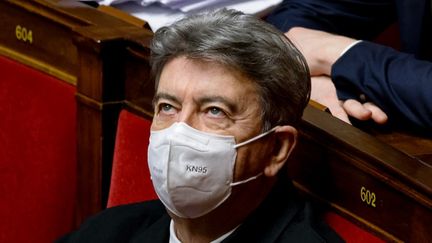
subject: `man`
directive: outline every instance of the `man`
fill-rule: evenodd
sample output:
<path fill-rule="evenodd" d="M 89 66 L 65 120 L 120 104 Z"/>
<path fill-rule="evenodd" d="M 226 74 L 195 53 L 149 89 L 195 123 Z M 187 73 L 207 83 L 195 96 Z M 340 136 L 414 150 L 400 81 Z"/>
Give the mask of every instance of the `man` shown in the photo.
<path fill-rule="evenodd" d="M 422 129 L 430 130 L 432 126 L 432 97 L 429 92 L 432 88 L 432 49 L 430 45 L 432 38 L 432 27 L 431 4 L 430 0 L 409 1 L 393 0 L 370 1 L 366 0 L 357 1 L 293 0 L 285 0 L 275 12 L 267 20 L 286 33 L 299 48 L 306 58 L 312 75 L 312 99 L 320 100 L 331 108 L 339 118 L 349 121 L 345 113 L 361 120 L 372 119 L 379 123 L 387 122 L 387 114 L 391 121 L 404 121 Z M 386 46 L 373 43 L 366 40 L 372 40 L 389 26 L 397 21 L 399 26 L 401 42 L 401 50 L 397 51 Z M 348 100 L 340 108 L 335 91 L 334 84 L 336 86 L 340 100 Z M 356 40 L 365 40 L 360 43 Z"/>
<path fill-rule="evenodd" d="M 306 63 L 300 53 L 284 35 L 269 25 L 252 17 L 233 10 L 221 10 L 215 12 L 189 17 L 157 31 L 151 47 L 151 63 L 156 83 L 156 91 L 154 99 L 154 114 L 148 152 L 149 166 L 154 186 L 160 200 L 112 208 L 89 220 L 77 231 L 64 238 L 59 242 L 305 242 L 342 241 L 331 229 L 313 218 L 310 207 L 296 197 L 291 184 L 286 178 L 282 168 L 296 143 L 296 127 L 309 100 L 310 80 Z"/>

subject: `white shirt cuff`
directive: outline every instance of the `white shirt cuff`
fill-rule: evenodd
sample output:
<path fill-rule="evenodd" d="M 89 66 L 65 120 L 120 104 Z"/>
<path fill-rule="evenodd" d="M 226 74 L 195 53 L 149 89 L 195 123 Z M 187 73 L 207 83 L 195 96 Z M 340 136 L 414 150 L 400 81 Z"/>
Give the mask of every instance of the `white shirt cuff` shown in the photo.
<path fill-rule="evenodd" d="M 357 44 L 361 42 L 362 42 L 362 40 L 358 40 L 352 43 L 344 49 L 341 53 L 339 57 L 341 57 L 343 55 L 350 49 Z"/>

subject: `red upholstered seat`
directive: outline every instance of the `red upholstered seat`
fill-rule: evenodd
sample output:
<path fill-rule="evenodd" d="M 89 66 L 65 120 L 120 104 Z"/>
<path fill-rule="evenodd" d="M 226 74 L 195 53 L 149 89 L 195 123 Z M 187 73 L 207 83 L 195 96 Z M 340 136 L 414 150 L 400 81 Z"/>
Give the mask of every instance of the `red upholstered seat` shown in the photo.
<path fill-rule="evenodd" d="M 328 225 L 329 225 L 348 243 L 382 243 L 386 242 L 376 236 L 366 231 L 349 221 L 337 214 L 332 212 L 329 212 L 325 214 L 324 218 Z"/>
<path fill-rule="evenodd" d="M 11 60 L 0 56 L 0 206 L 0 242 L 50 242 L 72 229 L 74 224 L 74 211 L 76 187 L 76 120 L 75 87 L 57 79 Z"/>
<path fill-rule="evenodd" d="M 157 198 L 150 179 L 147 162 L 147 150 L 149 139 L 151 121 L 142 118 L 127 111 L 123 110 L 120 114 L 119 118 L 114 157 L 111 184 L 108 207 L 149 200 Z M 325 221 L 343 238 L 348 242 L 358 243 L 356 242 L 380 243 L 385 242 L 338 215 L 329 211 L 325 216 Z"/>
<path fill-rule="evenodd" d="M 124 110 L 120 114 L 118 124 L 115 147 L 112 173 L 111 184 L 108 202 L 108 207 L 124 204 L 155 199 L 157 198 L 152 185 L 147 163 L 147 150 L 149 139 L 151 121 L 145 119 Z"/>

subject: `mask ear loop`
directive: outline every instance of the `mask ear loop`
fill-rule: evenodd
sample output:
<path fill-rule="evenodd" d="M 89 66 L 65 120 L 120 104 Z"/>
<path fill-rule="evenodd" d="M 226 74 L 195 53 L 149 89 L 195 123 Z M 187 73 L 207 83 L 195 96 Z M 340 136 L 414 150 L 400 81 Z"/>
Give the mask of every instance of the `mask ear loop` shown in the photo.
<path fill-rule="evenodd" d="M 263 172 L 260 173 L 255 176 L 253 176 L 249 178 L 244 180 L 231 183 L 230 186 L 235 186 L 246 183 L 248 182 L 256 179 L 262 175 L 263 175 Z"/>
<path fill-rule="evenodd" d="M 255 141 L 275 131 L 277 127 L 275 127 L 270 130 L 254 137 L 238 144 L 234 145 L 234 148 L 237 148 L 243 146 L 247 144 Z"/>
<path fill-rule="evenodd" d="M 235 145 L 234 148 L 237 148 L 247 144 L 255 141 L 275 131 L 277 127 L 272 128 L 272 129 L 257 136 L 247 140 L 241 143 Z M 244 180 L 231 183 L 230 186 L 235 186 L 246 183 L 250 181 L 254 180 L 263 175 L 263 171 L 255 176 L 253 176 L 249 178 Z"/>

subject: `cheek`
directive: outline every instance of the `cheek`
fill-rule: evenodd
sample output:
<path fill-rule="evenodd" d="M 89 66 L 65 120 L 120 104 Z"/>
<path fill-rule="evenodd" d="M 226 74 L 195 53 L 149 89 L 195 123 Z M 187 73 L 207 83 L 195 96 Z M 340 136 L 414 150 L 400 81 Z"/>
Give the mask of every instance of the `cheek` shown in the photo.
<path fill-rule="evenodd" d="M 253 144 L 247 145 L 243 147 L 238 148 L 236 162 L 234 168 L 234 181 L 237 181 L 246 179 L 256 175 L 264 171 L 265 166 L 268 164 L 271 158 L 270 148 L 265 144 Z"/>
<path fill-rule="evenodd" d="M 163 121 L 165 120 L 158 119 L 155 117 L 154 116 L 150 129 L 153 131 L 161 130 L 167 128 L 172 125 L 173 122 Z"/>
<path fill-rule="evenodd" d="M 230 135 L 230 133 L 228 129 L 233 126 L 233 122 L 228 119 L 212 119 L 207 116 L 208 115 L 202 114 L 201 114 L 198 119 L 201 129 L 199 129 L 206 132 L 213 133 L 223 135 Z"/>
<path fill-rule="evenodd" d="M 178 113 L 175 113 L 171 115 L 163 114 L 155 114 L 153 117 L 151 129 L 152 127 L 152 130 L 159 130 L 170 127 L 172 124 L 178 120 Z"/>

